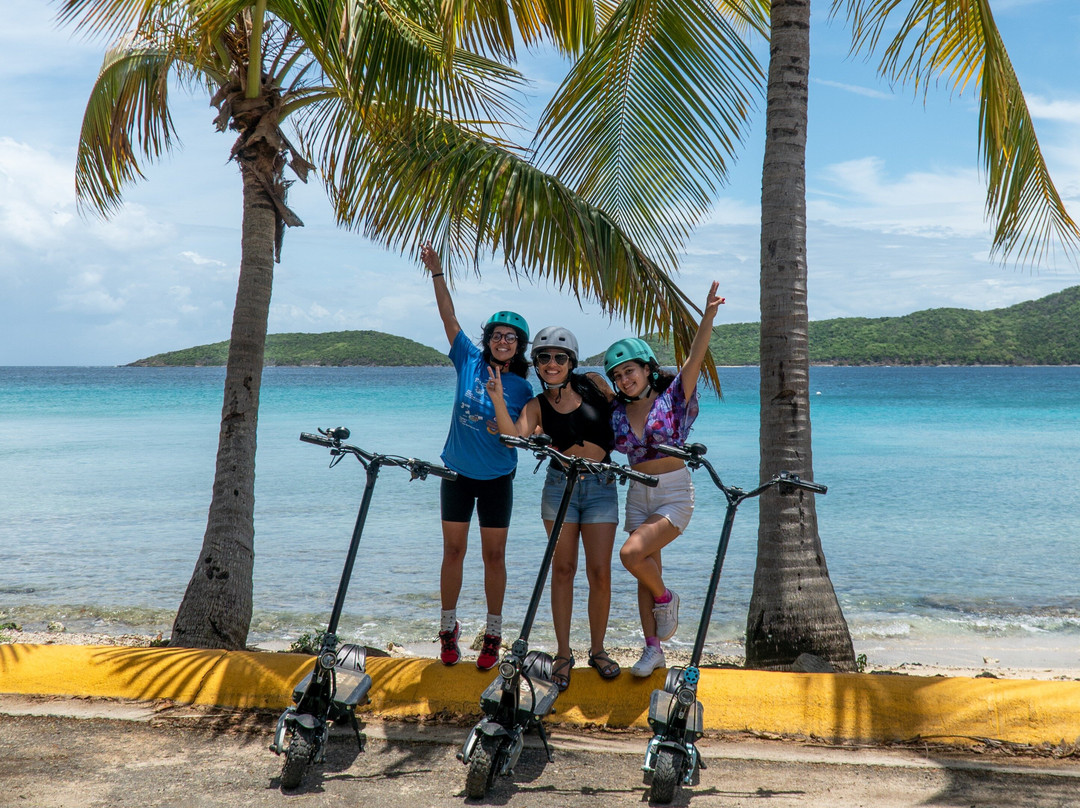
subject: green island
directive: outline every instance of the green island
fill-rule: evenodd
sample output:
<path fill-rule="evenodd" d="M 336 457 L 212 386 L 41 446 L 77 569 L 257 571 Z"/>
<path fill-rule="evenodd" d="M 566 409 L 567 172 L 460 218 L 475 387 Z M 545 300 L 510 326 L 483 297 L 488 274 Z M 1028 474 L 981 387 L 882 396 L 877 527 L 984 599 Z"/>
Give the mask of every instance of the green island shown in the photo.
<path fill-rule="evenodd" d="M 853 365 L 1080 365 L 1080 285 L 1045 297 L 988 312 L 953 308 L 930 309 L 898 317 L 868 318 L 842 318 L 809 322 L 810 359 L 813 364 Z M 376 331 L 341 331 L 326 333 L 291 333 L 267 335 L 265 365 L 285 366 L 449 366 L 446 354 L 412 340 Z M 718 365 L 757 365 L 759 330 L 757 322 L 717 325 L 710 342 L 713 356 Z M 150 356 L 129 366 L 214 366 L 226 364 L 228 341 Z M 675 365 L 673 348 L 652 336 L 646 336 L 663 365 Z M 584 360 L 587 365 L 602 365 L 601 353 Z"/>
<path fill-rule="evenodd" d="M 954 308 L 936 308 L 896 317 L 870 318 L 841 318 L 809 322 L 810 363 L 824 365 L 1080 365 L 1080 285 L 1036 300 L 986 312 Z M 715 328 L 709 345 L 716 363 L 723 366 L 758 365 L 759 323 L 723 324 Z M 644 337 L 653 347 L 662 365 L 676 365 L 672 346 L 650 335 Z M 602 354 L 588 358 L 588 364 L 602 364 Z"/>
<path fill-rule="evenodd" d="M 367 330 L 318 333 L 288 333 L 267 335 L 264 364 L 270 366 L 442 366 L 451 364 L 447 354 L 410 339 L 380 332 Z M 225 366 L 230 341 L 224 341 L 155 355 L 131 363 L 127 366 Z"/>

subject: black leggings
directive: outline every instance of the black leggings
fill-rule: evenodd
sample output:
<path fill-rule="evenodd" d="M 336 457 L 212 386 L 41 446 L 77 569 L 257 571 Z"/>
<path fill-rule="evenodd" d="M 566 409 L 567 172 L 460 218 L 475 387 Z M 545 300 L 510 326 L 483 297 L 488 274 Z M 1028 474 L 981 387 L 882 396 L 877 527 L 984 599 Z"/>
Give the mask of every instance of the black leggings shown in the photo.
<path fill-rule="evenodd" d="M 489 480 L 477 480 L 459 474 L 455 481 L 442 480 L 440 489 L 441 517 L 443 521 L 467 523 L 471 521 L 474 503 L 480 528 L 508 528 L 510 521 L 513 503 L 513 490 L 512 483 L 514 472 Z"/>

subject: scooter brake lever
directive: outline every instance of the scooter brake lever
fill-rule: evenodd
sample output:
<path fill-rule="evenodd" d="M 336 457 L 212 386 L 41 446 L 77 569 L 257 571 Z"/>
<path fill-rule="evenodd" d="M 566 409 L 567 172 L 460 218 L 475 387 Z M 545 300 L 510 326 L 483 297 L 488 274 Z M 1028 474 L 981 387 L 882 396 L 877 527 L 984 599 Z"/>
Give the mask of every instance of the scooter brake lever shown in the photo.
<path fill-rule="evenodd" d="M 543 464 L 546 458 L 543 456 L 539 456 L 538 462 L 533 472 L 534 476 L 538 472 L 540 468 Z"/>

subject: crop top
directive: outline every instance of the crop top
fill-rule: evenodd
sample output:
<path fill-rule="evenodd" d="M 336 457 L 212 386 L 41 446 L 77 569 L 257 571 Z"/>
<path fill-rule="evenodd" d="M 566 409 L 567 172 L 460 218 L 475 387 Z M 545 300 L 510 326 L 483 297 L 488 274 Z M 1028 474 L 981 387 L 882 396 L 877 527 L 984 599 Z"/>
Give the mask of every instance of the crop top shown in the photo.
<path fill-rule="evenodd" d="M 541 422 L 544 432 L 551 437 L 555 448 L 563 452 L 576 445 L 583 444 L 587 441 L 601 447 L 605 452 L 604 462 L 608 462 L 614 438 L 609 410 L 591 403 L 583 396 L 581 406 L 568 413 L 561 413 L 555 410 L 545 395 L 537 396 L 541 412 Z"/>
<path fill-rule="evenodd" d="M 617 401 L 612 408 L 611 423 L 615 435 L 614 451 L 625 453 L 631 466 L 647 461 L 667 456 L 655 449 L 656 445 L 665 444 L 680 446 L 688 439 L 691 427 L 699 412 L 698 393 L 696 389 L 690 400 L 685 398 L 680 372 L 664 392 L 655 399 L 647 417 L 642 438 L 638 438 L 629 423 L 625 404 Z"/>

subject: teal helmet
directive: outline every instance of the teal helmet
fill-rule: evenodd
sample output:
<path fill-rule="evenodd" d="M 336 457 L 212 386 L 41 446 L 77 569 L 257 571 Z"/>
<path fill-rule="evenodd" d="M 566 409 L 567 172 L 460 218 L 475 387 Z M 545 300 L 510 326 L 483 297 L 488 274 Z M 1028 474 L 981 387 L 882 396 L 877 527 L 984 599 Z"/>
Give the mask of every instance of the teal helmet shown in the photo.
<path fill-rule="evenodd" d="M 642 339 L 634 337 L 620 340 L 611 345 L 604 354 L 604 366 L 605 372 L 610 378 L 613 370 L 619 365 L 629 361 L 636 360 L 648 366 L 657 364 L 656 356 L 649 344 Z"/>
<path fill-rule="evenodd" d="M 529 335 L 529 329 L 526 320 L 520 315 L 515 312 L 509 311 L 500 311 L 493 314 L 486 322 L 484 328 L 485 334 L 488 334 L 493 327 L 500 324 L 512 327 L 521 332 L 523 341 L 528 343 Z"/>

